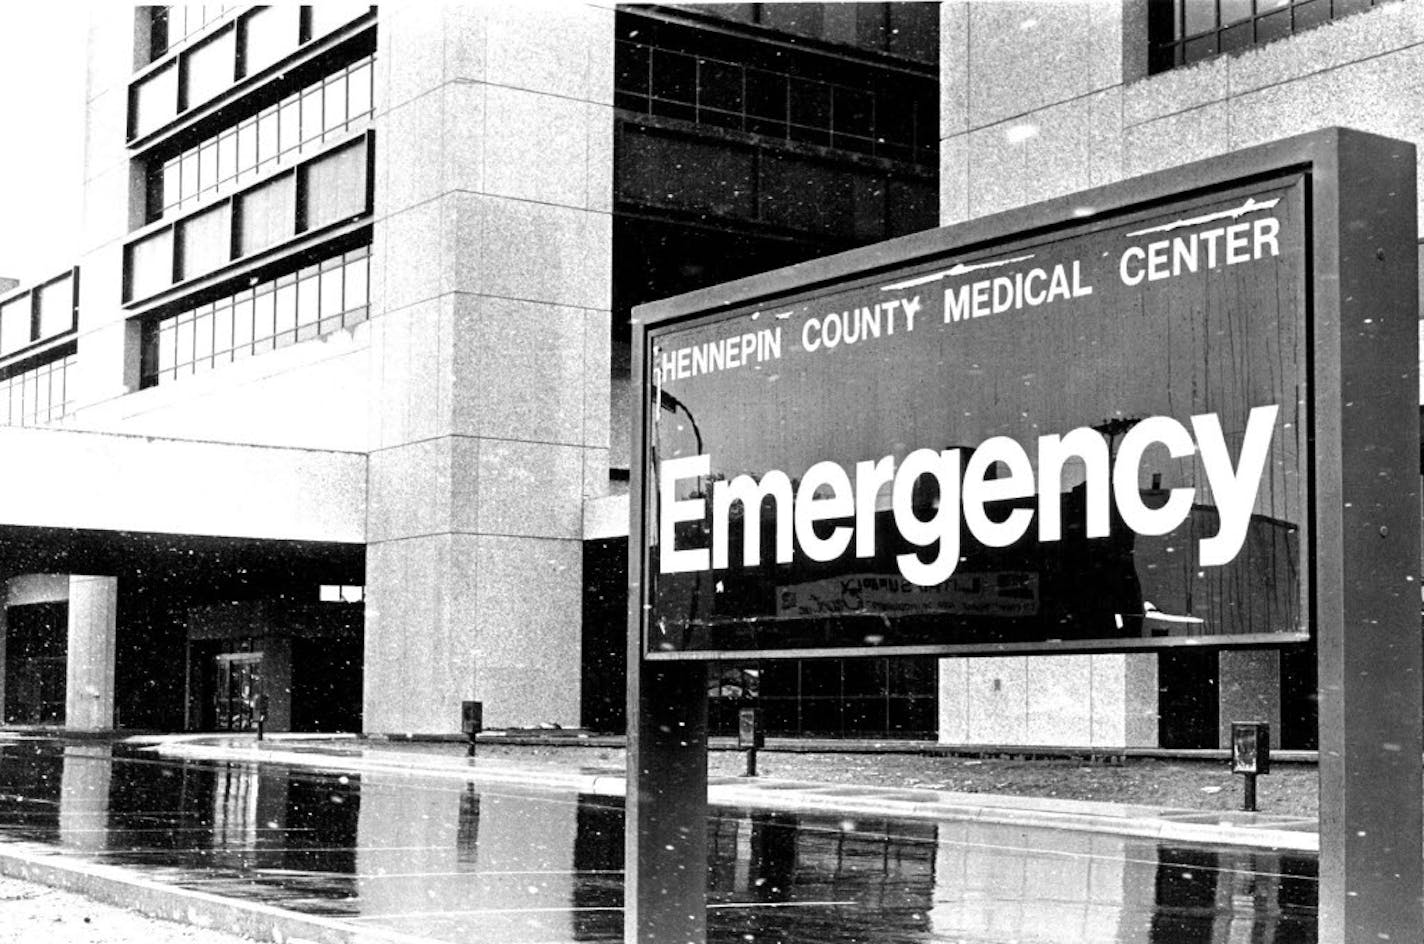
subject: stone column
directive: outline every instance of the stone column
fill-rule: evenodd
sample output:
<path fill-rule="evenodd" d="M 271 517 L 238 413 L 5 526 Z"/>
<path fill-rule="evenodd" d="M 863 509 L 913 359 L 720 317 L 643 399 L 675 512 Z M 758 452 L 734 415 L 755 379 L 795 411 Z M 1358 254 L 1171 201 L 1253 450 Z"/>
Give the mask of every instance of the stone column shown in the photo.
<path fill-rule="evenodd" d="M 68 848 L 91 853 L 101 852 L 106 848 L 112 774 L 112 744 L 87 744 L 65 746 L 61 775 L 59 821 L 60 844 Z"/>
<path fill-rule="evenodd" d="M 374 249 L 364 723 L 367 732 L 456 733 L 463 699 L 484 701 L 486 726 L 579 722 L 582 502 L 607 487 L 611 249 L 613 13 L 611 7 L 567 3 L 477 4 L 447 7 L 412 5 L 383 8 L 379 44 L 376 215 Z"/>
<path fill-rule="evenodd" d="M 70 575 L 67 633 L 66 728 L 78 731 L 102 731 L 114 728 L 114 673 L 117 599 L 117 578 L 106 576 Z"/>
<path fill-rule="evenodd" d="M 1280 650 L 1266 650 L 1223 650 L 1218 654 L 1219 666 L 1218 698 L 1219 702 L 1219 747 L 1230 748 L 1231 722 L 1236 721 L 1265 721 L 1271 724 L 1273 749 L 1279 749 L 1281 732 Z"/>

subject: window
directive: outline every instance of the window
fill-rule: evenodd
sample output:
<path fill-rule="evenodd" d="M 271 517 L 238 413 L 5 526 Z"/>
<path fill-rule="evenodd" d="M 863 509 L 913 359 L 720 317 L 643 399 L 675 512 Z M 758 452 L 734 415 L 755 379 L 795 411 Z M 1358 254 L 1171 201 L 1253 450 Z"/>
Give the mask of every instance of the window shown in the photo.
<path fill-rule="evenodd" d="M 343 147 L 303 167 L 306 198 L 304 229 L 316 229 L 365 212 L 367 207 L 367 154 L 366 143 L 364 139 L 353 144 Z"/>
<path fill-rule="evenodd" d="M 171 64 L 145 78 L 134 86 L 132 105 L 133 109 L 133 131 L 135 135 L 140 135 L 161 126 L 176 117 L 178 109 L 177 68 Z"/>
<path fill-rule="evenodd" d="M 618 40 L 615 55 L 615 105 L 626 111 L 721 127 L 763 136 L 933 166 L 937 159 L 938 103 L 933 82 L 900 82 L 881 88 L 858 88 L 826 80 L 709 58 L 629 40 Z"/>
<path fill-rule="evenodd" d="M 254 75 L 293 51 L 299 43 L 299 8 L 292 5 L 262 7 L 241 19 L 242 36 L 243 76 Z"/>
<path fill-rule="evenodd" d="M 8 372 L 0 372 L 0 425 L 33 425 L 55 421 L 66 415 L 71 404 L 68 375 L 76 360 L 72 345 L 68 345 L 48 361 Z"/>
<path fill-rule="evenodd" d="M 317 38 L 342 26 L 371 9 L 371 5 L 366 3 L 353 3 L 348 0 L 328 0 L 305 8 L 309 11 L 312 38 Z"/>
<path fill-rule="evenodd" d="M 0 307 L 0 356 L 8 355 L 29 345 L 32 338 L 32 303 L 30 293 L 26 294 Z"/>
<path fill-rule="evenodd" d="M 210 302 L 145 324 L 140 383 L 145 387 L 182 378 L 231 362 L 359 324 L 368 318 L 369 247 L 359 247 Z"/>
<path fill-rule="evenodd" d="M 282 160 L 313 151 L 323 142 L 368 125 L 373 114 L 373 59 L 366 57 L 289 96 L 270 107 L 165 160 L 153 162 L 149 172 L 147 212 L 150 221 L 188 208 L 213 195 L 235 187 Z"/>
<path fill-rule="evenodd" d="M 50 338 L 73 329 L 75 320 L 75 296 L 73 276 L 67 274 L 35 290 L 38 308 L 38 340 Z"/>
<path fill-rule="evenodd" d="M 1149 73 L 1153 74 L 1273 40 L 1376 5 L 1383 0 L 1148 0 Z"/>
<path fill-rule="evenodd" d="M 295 222 L 295 177 L 289 172 L 241 195 L 239 203 L 239 254 L 246 256 L 286 240 L 294 234 Z"/>
<path fill-rule="evenodd" d="M 204 102 L 229 88 L 235 82 L 235 30 L 229 28 L 195 48 L 183 57 L 184 89 L 183 106 L 189 108 Z"/>
<path fill-rule="evenodd" d="M 319 602 L 342 602 L 349 603 L 362 602 L 364 597 L 364 585 L 320 585 L 319 590 Z"/>
<path fill-rule="evenodd" d="M 180 279 L 189 279 L 214 270 L 231 260 L 231 232 L 228 206 L 223 204 L 183 221 L 178 227 Z"/>
<path fill-rule="evenodd" d="M 167 288 L 173 283 L 173 245 L 172 230 L 165 229 L 130 245 L 128 249 L 129 298 L 136 298 L 148 296 Z"/>

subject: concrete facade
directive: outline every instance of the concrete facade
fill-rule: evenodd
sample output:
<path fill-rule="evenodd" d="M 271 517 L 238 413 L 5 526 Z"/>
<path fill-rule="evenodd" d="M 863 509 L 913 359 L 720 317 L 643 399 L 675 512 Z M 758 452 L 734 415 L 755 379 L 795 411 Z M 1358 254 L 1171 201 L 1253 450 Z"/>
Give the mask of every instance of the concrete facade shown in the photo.
<path fill-rule="evenodd" d="M 462 698 L 485 701 L 488 725 L 579 724 L 579 634 L 583 500 L 606 491 L 608 460 L 608 384 L 611 230 L 613 33 L 611 8 L 573 4 L 480 5 L 457 7 L 398 7 L 382 11 L 379 87 L 390 141 L 378 174 L 375 246 L 380 314 L 372 322 L 365 719 L 370 731 L 444 732 L 457 729 Z"/>

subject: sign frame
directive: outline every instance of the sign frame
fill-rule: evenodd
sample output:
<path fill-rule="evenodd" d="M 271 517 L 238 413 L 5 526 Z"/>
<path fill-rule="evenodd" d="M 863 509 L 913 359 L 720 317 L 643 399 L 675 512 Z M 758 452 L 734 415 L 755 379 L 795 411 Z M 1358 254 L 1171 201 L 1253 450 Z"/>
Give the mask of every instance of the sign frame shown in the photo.
<path fill-rule="evenodd" d="M 1424 940 L 1424 806 L 1421 802 L 1424 642 L 1420 634 L 1419 375 L 1416 155 L 1413 144 L 1349 129 L 1329 128 L 678 296 L 634 308 L 633 457 L 630 476 L 628 791 L 625 941 L 705 940 L 705 847 L 698 842 L 706 809 L 706 662 L 647 652 L 645 641 L 646 525 L 650 330 L 836 284 L 1105 216 L 1295 172 L 1305 175 L 1309 246 L 1307 297 L 1309 412 L 1309 626 L 1317 647 L 1320 779 L 1320 940 Z M 854 655 L 887 655 L 874 647 Z"/>

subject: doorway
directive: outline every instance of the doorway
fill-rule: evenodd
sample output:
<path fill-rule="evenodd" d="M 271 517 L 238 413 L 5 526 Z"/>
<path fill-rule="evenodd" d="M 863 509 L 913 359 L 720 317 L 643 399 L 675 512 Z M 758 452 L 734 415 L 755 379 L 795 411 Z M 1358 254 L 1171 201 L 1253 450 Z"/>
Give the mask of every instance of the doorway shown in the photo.
<path fill-rule="evenodd" d="M 217 730 L 238 731 L 254 730 L 256 726 L 254 707 L 256 697 L 263 692 L 262 681 L 263 651 L 222 653 L 215 656 L 214 714 Z"/>

